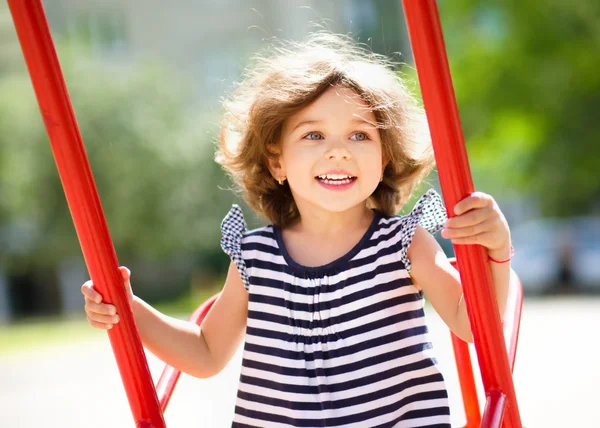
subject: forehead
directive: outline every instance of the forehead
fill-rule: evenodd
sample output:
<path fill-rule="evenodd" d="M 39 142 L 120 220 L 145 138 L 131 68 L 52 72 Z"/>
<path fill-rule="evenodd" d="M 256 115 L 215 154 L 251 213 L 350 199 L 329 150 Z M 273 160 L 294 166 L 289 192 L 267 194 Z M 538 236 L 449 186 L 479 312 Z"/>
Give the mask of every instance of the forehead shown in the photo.
<path fill-rule="evenodd" d="M 312 103 L 294 114 L 286 121 L 288 126 L 293 126 L 297 123 L 307 120 L 316 121 L 339 120 L 346 120 L 350 121 L 354 119 L 361 118 L 369 122 L 375 122 L 376 118 L 371 108 L 365 100 L 353 90 L 349 88 L 340 86 L 334 86 L 329 88 Z"/>

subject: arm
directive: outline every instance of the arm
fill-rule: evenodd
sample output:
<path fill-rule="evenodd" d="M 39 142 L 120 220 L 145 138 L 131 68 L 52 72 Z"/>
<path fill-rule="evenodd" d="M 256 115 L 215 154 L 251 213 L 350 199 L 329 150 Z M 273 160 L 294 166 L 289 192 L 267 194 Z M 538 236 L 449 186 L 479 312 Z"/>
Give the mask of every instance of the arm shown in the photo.
<path fill-rule="evenodd" d="M 419 226 L 415 232 L 412 243 L 407 253 L 412 265 L 411 276 L 416 287 L 422 290 L 430 303 L 454 334 L 468 342 L 473 341 L 466 305 L 463 296 L 462 287 L 458 271 L 451 265 L 443 251 L 431 234 Z M 501 318 L 503 316 L 506 303 L 510 278 L 510 263 L 500 264 L 490 262 L 495 292 Z M 511 251 L 507 250 L 507 254 Z"/>
<path fill-rule="evenodd" d="M 243 338 L 246 324 L 248 296 L 235 265 L 231 262 L 223 291 L 203 321 L 201 328 L 193 323 L 169 317 L 159 312 L 138 298 L 134 298 L 133 307 L 136 322 L 144 345 L 162 361 L 191 375 L 202 378 L 210 377 L 221 371 L 228 363 L 238 348 Z"/>
<path fill-rule="evenodd" d="M 421 288 L 432 305 L 453 332 L 464 340 L 472 342 L 472 336 L 458 272 L 452 267 L 434 238 L 422 228 L 418 227 L 407 253 L 412 265 L 411 275 L 416 286 Z M 457 204 L 454 208 L 456 216 L 448 220 L 442 233 L 445 238 L 451 239 L 455 245 L 480 244 L 487 248 L 489 257 L 502 260 L 510 258 L 510 233 L 507 222 L 492 197 L 478 191 Z M 511 277 L 510 263 L 490 263 L 493 283 L 501 319 L 504 313 Z"/>
<path fill-rule="evenodd" d="M 191 375 L 202 378 L 213 376 L 223 369 L 236 351 L 243 338 L 246 324 L 248 295 L 235 265 L 231 262 L 223 291 L 213 305 L 202 324 L 202 328 L 193 323 L 176 319 L 163 314 L 132 294 L 130 283 L 130 271 L 124 267 L 120 268 L 139 332 L 144 346 L 164 362 Z M 82 292 L 85 298 L 85 309 L 89 324 L 98 329 L 109 329 L 120 321 L 114 305 L 102 303 L 102 297 L 94 288 L 92 280 L 82 286 Z"/>

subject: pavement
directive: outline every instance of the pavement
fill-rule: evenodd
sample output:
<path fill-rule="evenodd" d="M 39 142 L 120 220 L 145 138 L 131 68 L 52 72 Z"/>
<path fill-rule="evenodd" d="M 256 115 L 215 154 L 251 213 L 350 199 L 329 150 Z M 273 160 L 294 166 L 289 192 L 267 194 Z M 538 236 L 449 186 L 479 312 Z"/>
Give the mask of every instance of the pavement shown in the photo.
<path fill-rule="evenodd" d="M 597 405 L 600 397 L 600 368 L 598 354 L 600 347 L 600 297 L 563 298 L 529 299 L 525 300 L 514 379 L 523 423 L 528 428 L 600 428 Z M 135 426 L 132 418 L 107 336 L 99 330 L 87 339 L 25 352 L 0 353 L 0 428 L 118 428 Z M 239 351 L 226 369 L 214 378 L 201 380 L 182 375 L 165 416 L 168 428 L 199 427 L 229 427 L 235 401 L 241 355 Z M 436 314 L 428 313 L 432 339 L 448 384 L 453 417 L 453 427 L 464 427 L 464 415 L 448 331 Z M 163 364 L 148 353 L 148 364 L 155 380 L 161 374 Z"/>

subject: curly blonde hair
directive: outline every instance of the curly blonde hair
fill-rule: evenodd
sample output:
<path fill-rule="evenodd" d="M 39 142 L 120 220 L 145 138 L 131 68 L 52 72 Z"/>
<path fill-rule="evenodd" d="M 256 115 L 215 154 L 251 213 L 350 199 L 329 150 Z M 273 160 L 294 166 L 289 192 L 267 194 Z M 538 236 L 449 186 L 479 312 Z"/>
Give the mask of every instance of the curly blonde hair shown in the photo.
<path fill-rule="evenodd" d="M 241 82 L 224 103 L 225 111 L 215 160 L 224 167 L 242 192 L 243 197 L 255 211 L 265 216 L 278 227 L 285 228 L 299 219 L 299 213 L 288 185 L 279 185 L 269 172 L 268 159 L 275 159 L 280 153 L 280 139 L 284 122 L 297 112 L 312 103 L 331 86 L 342 86 L 354 90 L 374 112 L 381 138 L 383 158 L 387 161 L 382 181 L 368 200 L 369 206 L 387 215 L 397 214 L 421 179 L 429 173 L 434 165 L 434 157 L 424 112 L 394 69 L 394 64 L 384 57 L 373 53 L 346 36 L 317 32 L 301 43 L 278 41 L 269 48 L 269 53 L 257 56 L 244 74 Z"/>

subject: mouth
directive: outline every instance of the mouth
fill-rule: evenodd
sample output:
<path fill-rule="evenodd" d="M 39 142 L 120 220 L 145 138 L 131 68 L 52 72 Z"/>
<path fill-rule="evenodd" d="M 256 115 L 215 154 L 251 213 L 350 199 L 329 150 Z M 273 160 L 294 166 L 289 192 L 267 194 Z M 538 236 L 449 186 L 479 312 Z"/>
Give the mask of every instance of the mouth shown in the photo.
<path fill-rule="evenodd" d="M 355 181 L 358 177 L 346 174 L 322 174 L 324 175 L 319 175 L 315 177 L 318 181 L 324 184 L 329 185 L 336 186 L 336 185 L 340 186 L 347 185 Z"/>

